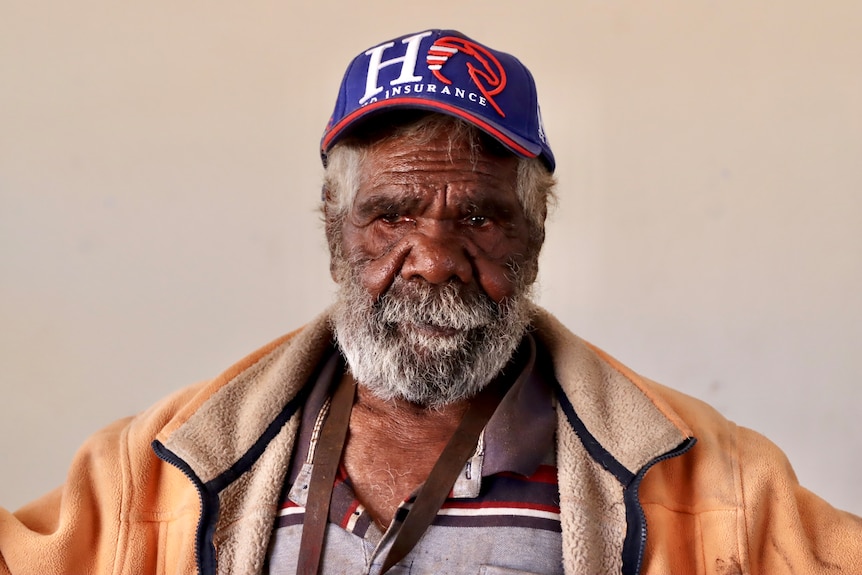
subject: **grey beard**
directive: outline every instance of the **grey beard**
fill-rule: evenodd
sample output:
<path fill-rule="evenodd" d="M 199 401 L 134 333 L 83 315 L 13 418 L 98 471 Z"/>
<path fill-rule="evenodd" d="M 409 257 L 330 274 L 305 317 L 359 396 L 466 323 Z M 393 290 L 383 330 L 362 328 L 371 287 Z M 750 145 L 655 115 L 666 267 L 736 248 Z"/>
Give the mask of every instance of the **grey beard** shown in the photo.
<path fill-rule="evenodd" d="M 332 321 L 337 342 L 357 382 L 384 400 L 403 399 L 412 403 L 434 408 L 472 397 L 480 391 L 501 371 L 512 356 L 528 327 L 533 308 L 526 283 L 521 281 L 515 295 L 498 305 L 486 295 L 457 282 L 436 286 L 420 280 L 407 282 L 398 275 L 389 290 L 375 302 L 359 283 L 354 273 L 344 270 Z M 446 330 L 445 334 L 424 332 L 420 326 L 432 326 Z"/>

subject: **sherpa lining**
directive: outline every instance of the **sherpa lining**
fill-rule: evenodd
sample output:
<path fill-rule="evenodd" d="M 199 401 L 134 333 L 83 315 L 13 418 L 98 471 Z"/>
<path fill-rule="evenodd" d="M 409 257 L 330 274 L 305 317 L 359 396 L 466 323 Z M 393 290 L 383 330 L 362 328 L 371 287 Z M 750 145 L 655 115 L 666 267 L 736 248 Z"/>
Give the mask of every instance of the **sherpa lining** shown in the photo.
<path fill-rule="evenodd" d="M 313 373 L 332 339 L 328 311 L 298 332 L 280 339 L 230 369 L 206 388 L 194 407 L 181 412 L 163 431 L 165 445 L 187 462 L 204 483 L 210 482 L 235 464 L 252 446 Z M 671 409 L 657 404 L 644 390 L 639 378 L 581 340 L 544 310 L 535 309 L 534 334 L 551 353 L 555 375 L 586 429 L 633 476 L 644 464 L 676 447 L 688 436 Z M 623 485 L 585 450 L 583 443 L 560 411 L 557 440 L 562 525 L 564 529 L 564 565 L 567 573 L 620 572 L 626 527 Z M 216 545 L 219 573 L 252 573 L 262 565 L 299 421 L 299 413 L 280 431 L 252 467 L 221 493 Z"/>
<path fill-rule="evenodd" d="M 163 443 L 170 450 L 187 462 L 203 483 L 207 483 L 229 468 L 250 449 L 291 398 L 293 398 L 317 366 L 318 359 L 329 343 L 328 316 L 319 316 L 303 330 L 278 340 L 258 353 L 235 365 L 212 383 L 210 389 L 203 392 L 210 394 Z M 160 436 L 169 432 L 170 424 Z"/>
<path fill-rule="evenodd" d="M 625 478 L 615 476 L 588 453 L 584 443 L 588 438 L 578 436 L 564 413 L 562 402 L 558 408 L 557 461 L 561 503 L 561 522 L 565 536 L 563 542 L 563 562 L 566 573 L 619 573 L 622 569 L 622 552 L 627 530 L 626 511 L 623 499 L 624 481 L 633 478 L 644 465 L 676 447 L 690 435 L 686 427 L 674 425 L 680 420 L 666 404 L 659 408 L 645 392 L 640 378 L 572 333 L 546 311 L 537 308 L 534 319 L 535 335 L 550 352 L 556 377 L 584 429 L 613 458 L 628 471 Z"/>
<path fill-rule="evenodd" d="M 690 431 L 665 403 L 657 404 L 657 399 L 646 393 L 641 378 L 604 353 L 591 346 L 568 330 L 546 311 L 538 309 L 534 321 L 537 336 L 547 347 L 553 360 L 556 377 L 573 406 L 575 411 L 590 433 L 614 458 L 634 475 L 651 460 L 675 448 L 691 435 Z"/>

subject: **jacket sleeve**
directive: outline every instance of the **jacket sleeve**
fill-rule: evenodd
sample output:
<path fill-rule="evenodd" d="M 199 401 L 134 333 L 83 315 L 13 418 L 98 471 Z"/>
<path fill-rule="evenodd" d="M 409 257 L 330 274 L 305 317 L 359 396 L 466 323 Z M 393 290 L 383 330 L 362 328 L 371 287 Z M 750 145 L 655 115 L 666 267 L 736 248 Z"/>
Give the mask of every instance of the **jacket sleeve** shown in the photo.
<path fill-rule="evenodd" d="M 128 426 L 129 420 L 121 420 L 97 433 L 86 442 L 75 456 L 64 486 L 25 506 L 13 514 L 0 508 L 0 573 L 17 575 L 67 573 L 111 573 L 119 535 L 119 517 L 121 512 L 123 464 L 119 447 Z"/>
<path fill-rule="evenodd" d="M 137 416 L 120 420 L 91 436 L 76 453 L 63 486 L 13 513 L 0 508 L 0 575 L 48 575 L 174 573 L 191 573 L 195 571 L 195 532 L 200 513 L 200 499 L 193 485 L 178 469 L 159 460 L 151 448 L 151 442 L 181 408 L 199 402 L 198 394 L 204 383 L 177 391 Z"/>
<path fill-rule="evenodd" d="M 744 529 L 751 573 L 831 573 L 854 574 L 862 573 L 862 518 L 835 508 L 800 485 L 784 453 L 770 441 L 758 433 L 739 427 L 738 446 L 741 494 L 745 525 Z"/>
<path fill-rule="evenodd" d="M 641 502 L 646 513 L 648 535 L 643 573 L 780 574 L 862 574 L 862 518 L 835 508 L 800 485 L 787 457 L 773 442 L 757 432 L 735 425 L 707 404 L 650 381 L 651 390 L 659 394 L 690 427 L 698 442 L 685 454 L 660 462 L 646 474 L 640 490 Z"/>

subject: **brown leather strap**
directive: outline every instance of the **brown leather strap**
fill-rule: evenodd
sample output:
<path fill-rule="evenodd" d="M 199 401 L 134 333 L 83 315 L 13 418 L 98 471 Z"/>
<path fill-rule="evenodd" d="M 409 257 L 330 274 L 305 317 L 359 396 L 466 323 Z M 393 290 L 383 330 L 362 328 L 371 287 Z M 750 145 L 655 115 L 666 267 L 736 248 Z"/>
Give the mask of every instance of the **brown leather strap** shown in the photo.
<path fill-rule="evenodd" d="M 445 501 L 468 459 L 473 455 L 481 432 L 493 414 L 509 386 L 503 385 L 501 381 L 495 380 L 479 393 L 472 401 L 469 407 L 417 495 L 415 500 L 396 536 L 383 564 L 381 574 L 385 573 L 405 557 L 413 548 L 433 521 L 442 505 Z M 535 342 L 530 338 L 530 353 L 528 363 L 518 379 L 527 378 L 532 370 L 535 353 Z"/>
<path fill-rule="evenodd" d="M 353 377 L 346 372 L 332 398 L 329 413 L 326 418 L 314 456 L 314 463 L 310 481 L 299 551 L 296 574 L 301 575 L 317 575 L 323 550 L 324 539 L 335 476 L 343 450 L 356 388 Z"/>
<path fill-rule="evenodd" d="M 468 459 L 475 451 L 479 436 L 509 387 L 504 376 L 500 376 L 474 398 L 422 487 L 398 532 L 383 563 L 381 574 L 385 573 L 405 557 L 414 547 L 436 516 Z M 356 386 L 351 374 L 346 373 L 335 393 L 315 452 L 297 565 L 297 575 L 317 575 L 323 552 L 324 538 L 335 475 L 344 447 Z M 529 376 L 532 371 L 535 355 L 535 342 L 528 336 L 529 346 L 527 364 L 521 372 L 518 381 Z"/>

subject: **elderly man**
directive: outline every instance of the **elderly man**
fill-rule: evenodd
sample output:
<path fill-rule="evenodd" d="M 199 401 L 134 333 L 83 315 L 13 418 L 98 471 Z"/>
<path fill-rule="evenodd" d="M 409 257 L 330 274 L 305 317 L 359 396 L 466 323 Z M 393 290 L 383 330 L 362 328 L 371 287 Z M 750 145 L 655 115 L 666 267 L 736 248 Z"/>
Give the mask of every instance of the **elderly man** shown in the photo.
<path fill-rule="evenodd" d="M 532 76 L 518 60 L 452 31 L 429 30 L 382 43 L 360 54 L 348 68 L 321 149 L 326 169 L 323 206 L 333 279 L 340 285 L 336 305 L 310 324 L 242 360 L 212 382 L 185 389 L 138 416 L 121 421 L 94 436 L 77 455 L 65 487 L 14 513 L 0 513 L 0 573 L 358 573 L 538 573 L 862 573 L 862 519 L 837 510 L 799 486 L 781 452 L 759 434 L 734 426 L 705 404 L 641 377 L 573 334 L 530 300 L 556 164 L 544 133 Z"/>

